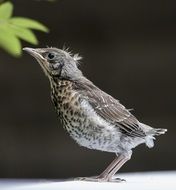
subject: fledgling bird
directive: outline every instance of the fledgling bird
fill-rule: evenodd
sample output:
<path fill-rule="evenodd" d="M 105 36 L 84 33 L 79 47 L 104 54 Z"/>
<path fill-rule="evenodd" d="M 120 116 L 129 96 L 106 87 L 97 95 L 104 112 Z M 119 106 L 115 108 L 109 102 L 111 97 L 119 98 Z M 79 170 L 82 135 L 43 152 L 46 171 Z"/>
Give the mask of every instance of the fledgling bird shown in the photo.
<path fill-rule="evenodd" d="M 76 55 L 72 55 L 67 51 L 55 48 L 39 48 L 35 49 L 31 48 L 22 48 L 37 60 L 50 82 L 51 90 L 51 97 L 58 115 L 64 127 L 71 137 L 80 145 L 92 149 L 115 153 L 116 157 L 110 165 L 98 176 L 87 178 L 81 178 L 81 179 L 93 181 L 119 181 L 122 179 L 112 179 L 115 174 L 122 166 L 126 162 L 131 158 L 132 153 L 132 149 L 140 144 L 145 143 L 150 148 L 154 146 L 154 137 L 165 133 L 168 129 L 153 128 L 138 121 L 136 117 L 131 114 L 129 110 L 124 107 L 120 102 L 100 89 L 84 76 L 78 67 L 78 62 L 80 57 Z"/>

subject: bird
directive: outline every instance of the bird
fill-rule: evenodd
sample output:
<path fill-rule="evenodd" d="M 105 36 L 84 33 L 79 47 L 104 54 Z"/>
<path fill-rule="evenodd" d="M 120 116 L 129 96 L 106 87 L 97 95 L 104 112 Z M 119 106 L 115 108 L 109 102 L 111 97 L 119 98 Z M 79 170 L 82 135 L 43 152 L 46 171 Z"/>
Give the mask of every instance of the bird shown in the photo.
<path fill-rule="evenodd" d="M 141 122 L 124 106 L 119 101 L 100 89 L 84 76 L 82 72 L 79 68 L 80 59 L 83 58 L 77 54 L 73 54 L 66 49 L 60 49 L 52 47 L 42 48 L 33 48 L 25 47 L 24 50 L 37 60 L 42 69 L 49 80 L 51 91 L 51 98 L 58 116 L 64 128 L 68 133 L 72 139 L 76 141 L 78 145 L 91 149 L 113 153 L 115 153 L 115 158 L 105 170 L 99 175 L 91 177 L 81 177 L 76 179 L 89 181 L 106 182 L 120 182 L 125 180 L 115 177 L 115 175 L 120 168 L 131 158 L 133 149 L 140 144 L 145 144 L 151 149 L 154 145 L 155 136 L 163 134 L 167 131 L 167 129 L 159 128 L 153 128 Z"/>

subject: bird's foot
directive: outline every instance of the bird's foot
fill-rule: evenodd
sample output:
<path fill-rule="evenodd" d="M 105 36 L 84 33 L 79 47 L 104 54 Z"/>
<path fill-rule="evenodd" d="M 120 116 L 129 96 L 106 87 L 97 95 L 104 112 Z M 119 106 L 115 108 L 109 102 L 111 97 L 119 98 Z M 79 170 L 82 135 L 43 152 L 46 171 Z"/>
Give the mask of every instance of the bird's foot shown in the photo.
<path fill-rule="evenodd" d="M 112 182 L 116 183 L 125 182 L 126 180 L 118 178 L 112 178 L 114 179 L 110 178 L 111 179 L 104 177 L 97 176 L 93 176 L 91 177 L 80 177 L 73 179 L 76 180 L 82 181 L 97 182 Z"/>
<path fill-rule="evenodd" d="M 109 179 L 109 183 L 110 182 L 118 183 L 125 182 L 127 181 L 125 179 L 117 178 L 111 178 L 113 179 Z"/>
<path fill-rule="evenodd" d="M 75 180 L 82 181 L 96 182 L 100 182 L 101 180 L 96 177 L 98 176 L 94 176 L 90 177 L 81 177 L 75 178 Z"/>

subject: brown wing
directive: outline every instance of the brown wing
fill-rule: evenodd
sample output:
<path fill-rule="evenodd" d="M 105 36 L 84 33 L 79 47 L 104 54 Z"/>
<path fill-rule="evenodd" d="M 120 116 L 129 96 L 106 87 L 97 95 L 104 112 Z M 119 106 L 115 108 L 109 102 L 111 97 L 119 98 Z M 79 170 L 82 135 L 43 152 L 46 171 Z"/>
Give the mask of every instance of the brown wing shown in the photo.
<path fill-rule="evenodd" d="M 139 123 L 137 119 L 117 100 L 115 99 L 92 84 L 92 83 L 88 81 L 85 83 L 77 83 L 76 85 L 77 89 L 89 103 L 93 108 L 97 114 L 103 118 L 106 121 L 112 124 L 117 126 L 121 132 L 129 136 L 136 137 L 145 137 L 146 135 L 139 125 Z"/>

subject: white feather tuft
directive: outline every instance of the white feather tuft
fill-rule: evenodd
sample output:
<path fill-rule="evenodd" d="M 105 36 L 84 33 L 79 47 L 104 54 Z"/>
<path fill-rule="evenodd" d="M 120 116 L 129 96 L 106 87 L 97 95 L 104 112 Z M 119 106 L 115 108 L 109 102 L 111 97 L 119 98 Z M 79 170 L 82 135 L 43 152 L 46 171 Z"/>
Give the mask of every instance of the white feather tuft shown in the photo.
<path fill-rule="evenodd" d="M 74 54 L 72 52 L 69 47 L 67 47 L 64 45 L 62 49 L 62 50 L 66 52 L 78 63 L 78 61 L 82 59 L 82 55 L 81 57 L 78 53 Z"/>
<path fill-rule="evenodd" d="M 79 56 L 78 52 L 77 54 L 75 54 L 73 55 L 73 59 L 76 61 L 78 61 L 82 59 L 82 56 Z"/>
<path fill-rule="evenodd" d="M 155 137 L 151 136 L 147 136 L 145 139 L 147 140 L 145 142 L 148 147 L 151 148 L 155 145 L 154 144 Z"/>

